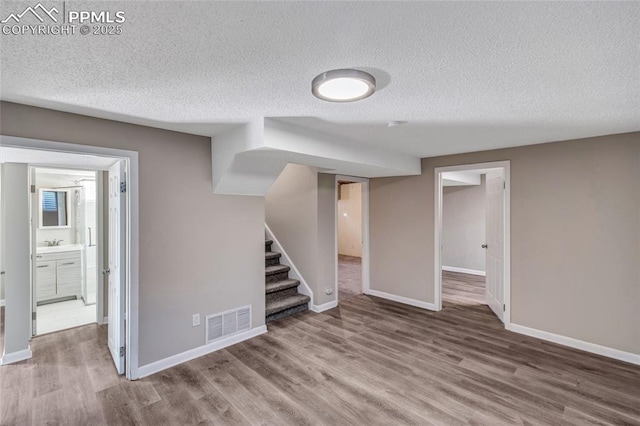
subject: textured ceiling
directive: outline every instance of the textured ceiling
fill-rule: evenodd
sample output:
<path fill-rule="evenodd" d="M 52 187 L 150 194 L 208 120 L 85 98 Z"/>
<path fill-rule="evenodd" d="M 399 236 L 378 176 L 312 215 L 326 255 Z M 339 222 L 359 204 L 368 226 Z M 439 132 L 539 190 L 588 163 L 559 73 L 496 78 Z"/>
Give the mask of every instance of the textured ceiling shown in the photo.
<path fill-rule="evenodd" d="M 1 36 L 0 97 L 5 100 L 194 133 L 210 135 L 257 117 L 276 117 L 300 125 L 418 156 L 429 156 L 640 130 L 640 2 L 284 2 L 67 2 L 67 7 L 89 6 L 94 10 L 123 10 L 127 14 L 122 36 Z M 379 80 L 379 91 L 367 100 L 349 104 L 324 103 L 310 94 L 311 79 L 323 71 L 347 66 L 370 71 Z M 0 10 L 2 18 L 27 4 L 2 1 Z M 408 125 L 386 128 L 388 120 L 408 120 Z"/>

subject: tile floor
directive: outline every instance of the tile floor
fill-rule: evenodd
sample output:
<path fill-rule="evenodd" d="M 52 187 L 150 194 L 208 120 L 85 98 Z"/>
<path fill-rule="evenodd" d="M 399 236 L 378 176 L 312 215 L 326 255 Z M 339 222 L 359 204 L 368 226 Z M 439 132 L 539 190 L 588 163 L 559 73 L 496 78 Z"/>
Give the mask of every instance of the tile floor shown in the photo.
<path fill-rule="evenodd" d="M 62 302 L 54 303 L 43 305 L 37 307 L 37 334 L 40 335 L 96 322 L 96 304 L 87 305 L 81 300 L 71 300 Z"/>

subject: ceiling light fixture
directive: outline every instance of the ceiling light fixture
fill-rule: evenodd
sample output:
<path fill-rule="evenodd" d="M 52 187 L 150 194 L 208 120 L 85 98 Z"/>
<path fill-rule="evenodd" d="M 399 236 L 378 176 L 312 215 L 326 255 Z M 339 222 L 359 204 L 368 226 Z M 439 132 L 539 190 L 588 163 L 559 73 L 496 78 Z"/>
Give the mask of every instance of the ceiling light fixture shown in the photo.
<path fill-rule="evenodd" d="M 352 69 L 338 69 L 325 72 L 314 78 L 312 82 L 312 91 L 313 95 L 322 100 L 333 102 L 351 102 L 367 98 L 375 92 L 376 86 L 376 80 L 372 75 L 363 71 Z"/>

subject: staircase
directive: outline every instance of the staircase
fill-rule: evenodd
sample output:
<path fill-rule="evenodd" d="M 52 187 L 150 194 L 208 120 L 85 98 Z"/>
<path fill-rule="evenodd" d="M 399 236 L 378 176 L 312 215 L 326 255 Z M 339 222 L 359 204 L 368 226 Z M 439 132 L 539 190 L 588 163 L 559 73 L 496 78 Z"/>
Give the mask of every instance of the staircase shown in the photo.
<path fill-rule="evenodd" d="M 280 264 L 281 253 L 273 252 L 271 248 L 273 241 L 265 240 L 266 292 L 266 322 L 283 318 L 308 309 L 309 296 L 298 293 L 297 287 L 300 283 L 298 280 L 290 279 L 288 275 L 290 267 L 285 265 Z"/>

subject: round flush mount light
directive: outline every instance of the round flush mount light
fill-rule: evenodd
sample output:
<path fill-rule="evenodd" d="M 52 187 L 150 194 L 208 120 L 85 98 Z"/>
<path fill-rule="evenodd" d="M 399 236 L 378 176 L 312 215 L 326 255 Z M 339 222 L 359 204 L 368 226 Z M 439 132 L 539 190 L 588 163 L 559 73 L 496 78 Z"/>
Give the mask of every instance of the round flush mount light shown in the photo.
<path fill-rule="evenodd" d="M 352 69 L 338 69 L 325 72 L 314 78 L 312 82 L 312 93 L 319 99 L 332 102 L 351 102 L 367 98 L 375 92 L 376 86 L 376 80 L 372 75 L 363 71 Z"/>

